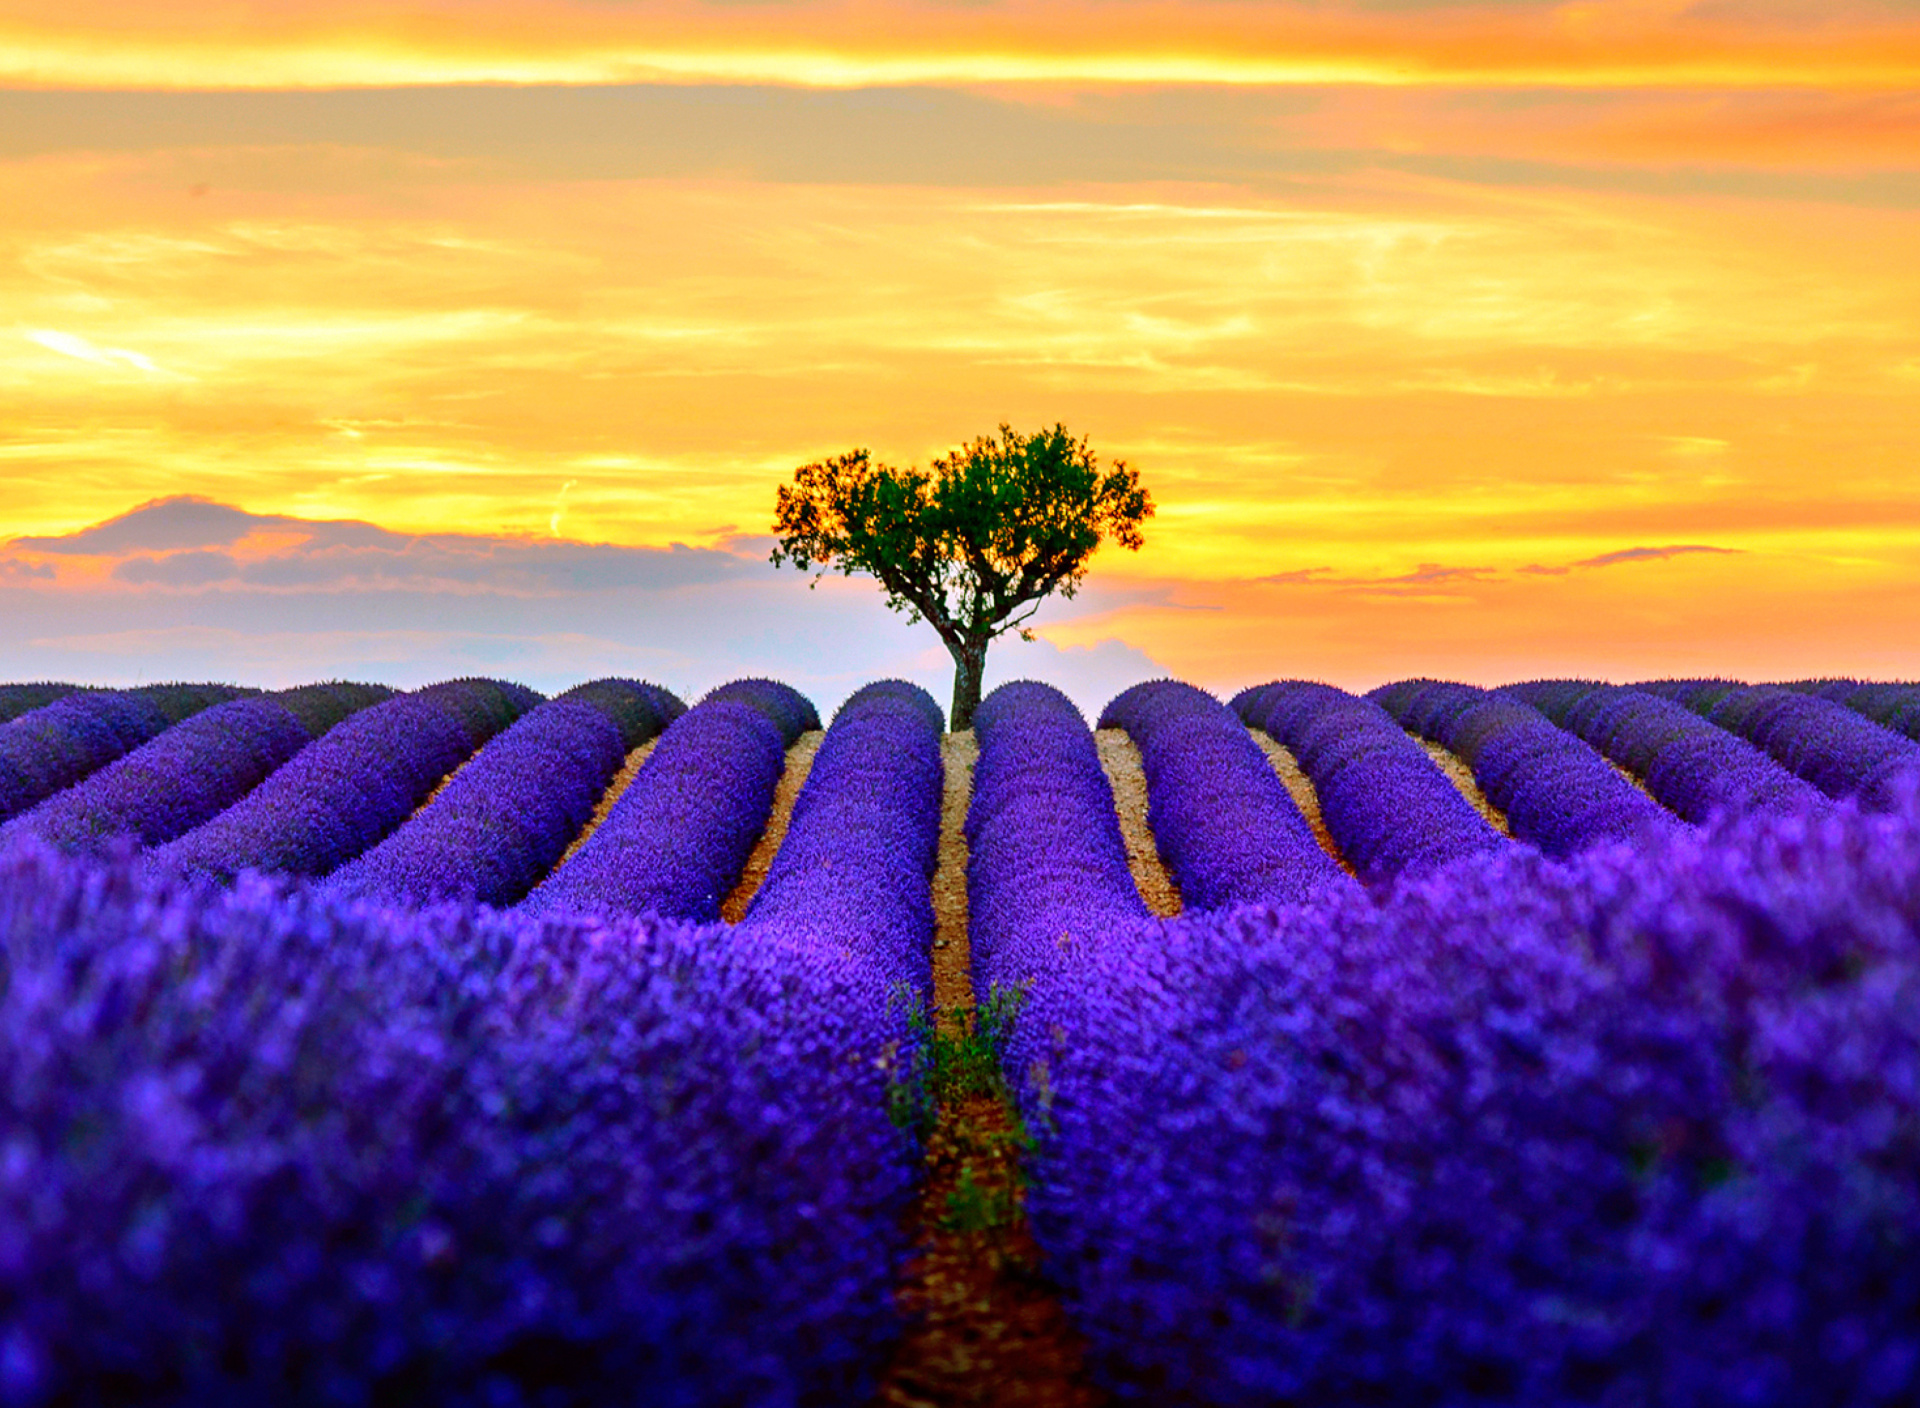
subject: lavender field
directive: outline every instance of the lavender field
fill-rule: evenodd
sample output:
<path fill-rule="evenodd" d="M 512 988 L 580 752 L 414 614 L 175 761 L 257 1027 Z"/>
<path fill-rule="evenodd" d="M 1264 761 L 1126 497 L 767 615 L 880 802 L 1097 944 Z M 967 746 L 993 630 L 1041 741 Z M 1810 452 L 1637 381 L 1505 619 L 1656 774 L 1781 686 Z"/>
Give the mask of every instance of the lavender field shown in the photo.
<path fill-rule="evenodd" d="M 1920 1401 L 1920 686 L 1847 682 L 1391 683 L 1366 695 L 1285 679 L 1221 700 L 1172 680 L 1133 686 L 1091 720 L 1048 685 L 1012 683 L 987 696 L 963 740 L 916 685 L 871 683 L 827 718 L 780 682 L 744 678 L 691 702 L 643 681 L 598 679 L 549 698 L 504 680 L 457 679 L 410 692 L 336 681 L 272 693 L 225 686 L 0 686 L 0 1404 L 779 1405 L 983 1400 L 901 1388 L 902 1346 L 926 1330 L 901 1288 L 925 1267 L 929 1153 L 957 1100 L 942 1083 L 954 1008 L 975 1011 L 1010 1125 L 1039 1287 L 1065 1314 L 1081 1401 L 1208 1405 L 1905 1405 Z M 933 1220 L 986 1241 L 945 1201 Z M 1143 786 L 1144 819 L 1115 802 Z"/>

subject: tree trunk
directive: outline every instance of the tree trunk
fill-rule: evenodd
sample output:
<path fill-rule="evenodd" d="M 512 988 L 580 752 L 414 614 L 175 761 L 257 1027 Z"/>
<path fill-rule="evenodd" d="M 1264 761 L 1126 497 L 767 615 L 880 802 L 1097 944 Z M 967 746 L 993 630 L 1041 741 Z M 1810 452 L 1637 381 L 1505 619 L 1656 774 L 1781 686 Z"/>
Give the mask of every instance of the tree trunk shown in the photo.
<path fill-rule="evenodd" d="M 955 662 L 954 686 L 948 726 L 951 731 L 958 732 L 971 728 L 973 712 L 980 702 L 987 640 L 949 647 Z"/>

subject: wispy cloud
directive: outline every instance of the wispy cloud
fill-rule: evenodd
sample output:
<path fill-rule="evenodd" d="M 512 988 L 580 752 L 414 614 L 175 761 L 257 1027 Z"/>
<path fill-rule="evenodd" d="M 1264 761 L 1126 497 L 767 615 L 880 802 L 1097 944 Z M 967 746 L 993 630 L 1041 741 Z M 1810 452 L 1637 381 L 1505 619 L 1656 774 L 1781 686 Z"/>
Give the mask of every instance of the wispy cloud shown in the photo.
<path fill-rule="evenodd" d="M 0 25 L 0 80 L 79 87 L 298 88 L 489 82 L 572 84 L 675 81 L 766 82 L 822 87 L 1005 83 L 1493 85 L 1911 87 L 1920 73 L 1920 46 L 1910 14 L 1884 4 L 1826 2 L 1831 15 L 1816 29 L 1795 22 L 1792 8 L 1653 3 L 1333 5 L 1284 0 L 1249 6 L 1232 0 L 989 6 L 832 0 L 786 5 L 555 5 L 516 0 L 478 7 L 461 0 L 413 0 L 402 24 L 380 10 L 324 0 L 279 5 L 256 19 L 171 0 L 153 0 L 133 16 L 110 0 L 76 0 L 64 5 L 32 4 Z"/>
<path fill-rule="evenodd" d="M 79 533 L 0 542 L 0 654 L 16 677 L 78 678 L 106 682 L 155 677 L 233 678 L 259 684 L 291 684 L 331 675 L 412 684 L 456 674 L 493 673 L 549 689 L 616 672 L 645 676 L 690 697 L 741 674 L 774 675 L 794 683 L 826 710 L 873 677 L 911 678 L 945 699 L 952 667 L 931 633 L 888 611 L 872 583 L 834 579 L 809 592 L 804 576 L 722 550 L 629 548 L 540 538 L 402 534 L 361 522 L 258 515 L 207 500 L 156 502 Z M 1102 638 L 1067 648 L 1041 640 L 996 643 L 988 683 L 1027 676 L 1056 682 L 1092 713 L 1123 686 L 1167 671 L 1163 664 L 1119 639 Z"/>
<path fill-rule="evenodd" d="M 1613 552 L 1582 560 L 1571 565 L 1580 568 L 1597 568 L 1635 562 L 1664 560 L 1684 555 L 1699 554 L 1738 555 L 1742 550 L 1706 545 L 1689 544 L 1655 547 L 1639 546 Z"/>
<path fill-rule="evenodd" d="M 185 380 L 189 378 L 162 368 L 145 355 L 133 350 L 99 345 L 79 335 L 52 329 L 28 329 L 23 334 L 26 340 L 50 351 L 75 359 L 106 367 L 120 366 L 133 368 L 150 376 Z"/>

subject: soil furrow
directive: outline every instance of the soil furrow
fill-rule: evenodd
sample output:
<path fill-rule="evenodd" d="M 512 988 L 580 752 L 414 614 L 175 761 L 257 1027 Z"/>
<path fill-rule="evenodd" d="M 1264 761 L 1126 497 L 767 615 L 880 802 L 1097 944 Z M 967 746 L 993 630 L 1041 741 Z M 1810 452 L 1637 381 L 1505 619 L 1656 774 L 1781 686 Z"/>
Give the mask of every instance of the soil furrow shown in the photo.
<path fill-rule="evenodd" d="M 728 923 L 739 923 L 766 876 L 789 827 L 794 805 L 805 782 L 824 736 L 824 730 L 812 730 L 801 734 L 789 748 L 765 827 L 735 887 L 721 906 L 721 919 Z"/>
<path fill-rule="evenodd" d="M 1287 788 L 1293 800 L 1307 821 L 1316 839 L 1324 851 L 1349 874 L 1356 874 L 1326 826 L 1316 790 L 1290 750 L 1261 729 L 1250 728 L 1249 732 Z"/>
<path fill-rule="evenodd" d="M 1512 831 L 1505 814 L 1491 803 L 1478 786 L 1471 769 L 1464 760 L 1438 743 L 1410 732 L 1409 736 L 1422 747 L 1433 761 L 1462 794 L 1499 833 L 1511 837 Z"/>
<path fill-rule="evenodd" d="M 1109 1400 L 1085 1378 L 1084 1347 L 1039 1268 L 1039 1253 L 1026 1226 L 1018 1156 L 1024 1141 L 1016 1115 L 1004 1093 L 972 1090 L 941 1101 L 926 1147 L 926 1183 L 915 1211 L 917 1250 L 896 1297 L 908 1326 L 875 1401 L 890 1408 L 1006 1405 L 1010 1408 L 1096 1408 Z M 970 731 L 943 739 L 944 787 L 939 864 L 931 886 L 937 924 L 932 955 L 937 1047 L 951 1051 L 970 1036 L 975 1005 L 968 934 L 966 814 L 977 747 Z"/>
<path fill-rule="evenodd" d="M 1116 814 L 1127 853 L 1129 866 L 1143 902 L 1155 916 L 1164 918 L 1179 915 L 1184 905 L 1177 885 L 1161 858 L 1148 820 L 1149 798 L 1140 752 L 1129 736 L 1122 729 L 1100 729 L 1094 733 L 1100 760 L 1112 789 Z"/>

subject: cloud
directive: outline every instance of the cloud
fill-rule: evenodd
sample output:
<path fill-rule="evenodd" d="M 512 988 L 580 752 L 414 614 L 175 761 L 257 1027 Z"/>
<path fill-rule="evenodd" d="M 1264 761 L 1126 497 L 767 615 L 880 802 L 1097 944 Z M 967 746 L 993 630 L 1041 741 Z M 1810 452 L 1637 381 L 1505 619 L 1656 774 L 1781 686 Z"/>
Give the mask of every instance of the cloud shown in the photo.
<path fill-rule="evenodd" d="M 1464 567 L 1428 562 L 1418 564 L 1413 571 L 1395 575 L 1366 577 L 1333 575 L 1330 568 L 1318 567 L 1268 575 L 1252 579 L 1259 584 L 1290 586 L 1319 586 L 1351 591 L 1383 591 L 1396 594 L 1424 591 L 1436 587 L 1470 585 L 1499 580 L 1495 569 L 1488 567 Z"/>
<path fill-rule="evenodd" d="M 83 556 L 112 558 L 111 579 L 130 586 L 187 589 L 242 587 L 282 591 L 381 591 L 403 588 L 421 591 L 539 596 L 630 588 L 664 589 L 729 580 L 756 569 L 733 551 L 685 547 L 643 548 L 569 541 L 457 534 L 408 535 L 356 520 L 315 520 L 256 514 L 201 498 L 177 497 L 150 502 L 108 521 L 65 536 L 16 538 L 6 549 L 63 557 Z"/>
<path fill-rule="evenodd" d="M 1391 576 L 1369 577 L 1339 577 L 1323 566 L 1252 578 L 1256 584 L 1290 586 L 1319 586 L 1346 590 L 1391 591 L 1495 583 L 1505 580 L 1499 570 L 1488 567 L 1456 567 L 1424 562 L 1410 572 Z M 1601 568 L 1632 562 L 1660 560 L 1698 553 L 1739 555 L 1743 550 L 1696 544 L 1681 544 L 1655 547 L 1636 546 L 1561 565 L 1530 563 L 1514 570 L 1522 576 L 1565 576 L 1577 570 Z"/>
<path fill-rule="evenodd" d="M 106 521 L 67 535 L 47 537 L 18 537 L 10 545 L 42 553 L 84 555 L 171 551 L 179 549 L 227 547 L 261 527 L 300 526 L 300 520 L 255 515 L 195 495 L 152 500 Z"/>
<path fill-rule="evenodd" d="M 48 329 L 30 329 L 22 335 L 29 341 L 51 351 L 76 359 L 103 366 L 123 365 L 132 367 L 149 375 L 187 379 L 161 368 L 143 354 L 126 349 L 100 346 L 79 335 Z"/>
<path fill-rule="evenodd" d="M 1711 554 L 1738 555 L 1742 550 L 1705 545 L 1690 544 L 1656 547 L 1640 546 L 1613 552 L 1576 562 L 1573 566 L 1581 568 L 1596 568 L 1641 561 L 1662 560 L 1686 554 Z"/>
<path fill-rule="evenodd" d="M 272 17 L 238 21 L 223 8 L 156 0 L 138 8 L 113 7 L 110 43 L 103 0 L 72 1 L 0 23 L 0 77 L 70 88 L 381 88 L 457 83 L 590 84 L 674 81 L 765 82 L 827 88 L 986 83 L 1553 85 L 1724 88 L 1728 85 L 1908 89 L 1920 68 L 1910 16 L 1877 5 L 1828 2 L 1818 44 L 1789 5 L 1695 5 L 1683 0 L 1429 4 L 1244 3 L 987 5 L 926 3 L 889 5 L 882 25 L 868 4 L 599 4 L 564 6 L 521 0 L 477 6 L 457 0 L 413 0 L 405 28 L 381 21 L 379 10 L 305 0 L 271 6 Z"/>
<path fill-rule="evenodd" d="M 229 579 L 239 574 L 238 563 L 227 553 L 202 550 L 190 550 L 163 556 L 142 555 L 123 560 L 113 570 L 113 579 L 135 585 L 156 584 L 172 586 L 198 586 Z"/>
<path fill-rule="evenodd" d="M 944 705 L 951 689 L 952 664 L 930 631 L 888 611 L 875 583 L 830 577 L 812 591 L 805 576 L 725 551 L 683 547 L 652 549 L 479 535 L 406 535 L 366 523 L 258 515 L 202 498 L 156 501 L 77 533 L 0 544 L 0 654 L 12 678 L 57 677 L 117 684 L 164 677 L 226 679 L 273 687 L 338 676 L 412 686 L 456 675 L 496 674 L 552 692 L 582 680 L 618 674 L 649 678 L 690 699 L 742 675 L 769 675 L 794 684 L 826 711 L 873 678 L 901 677 L 923 685 Z M 994 643 L 988 681 L 1033 677 L 1056 684 L 1090 714 L 1129 684 L 1169 672 L 1149 655 L 1116 638 L 1074 647 L 1010 638 Z M 1050 605 L 1040 624 L 1072 618 L 1081 603 Z"/>

